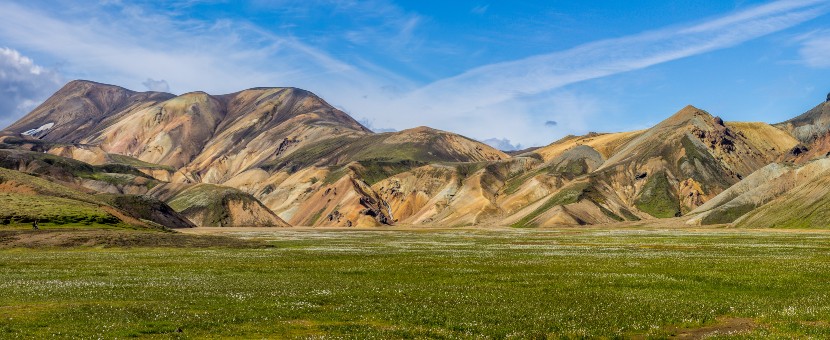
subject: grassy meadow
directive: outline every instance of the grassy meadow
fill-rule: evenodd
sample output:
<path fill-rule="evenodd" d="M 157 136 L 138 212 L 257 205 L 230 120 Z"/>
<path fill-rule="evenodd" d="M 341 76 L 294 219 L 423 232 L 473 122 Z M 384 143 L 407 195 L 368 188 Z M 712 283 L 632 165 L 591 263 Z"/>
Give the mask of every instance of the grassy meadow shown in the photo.
<path fill-rule="evenodd" d="M 256 248 L 238 244 L 155 247 L 5 247 L 0 253 L 0 338 L 74 337 L 79 338 L 192 338 L 215 337 L 262 338 L 547 338 L 576 337 L 634 338 L 699 337 L 830 337 L 830 233 L 794 231 L 647 229 L 591 229 L 405 230 L 354 230 L 268 229 L 230 233 L 235 238 L 257 240 Z"/>

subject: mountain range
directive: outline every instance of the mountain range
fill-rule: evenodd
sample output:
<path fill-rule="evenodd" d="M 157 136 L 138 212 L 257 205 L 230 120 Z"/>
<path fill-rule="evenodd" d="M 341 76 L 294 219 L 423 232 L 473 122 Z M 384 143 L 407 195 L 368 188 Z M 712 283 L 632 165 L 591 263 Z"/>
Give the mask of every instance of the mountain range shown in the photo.
<path fill-rule="evenodd" d="M 255 88 L 219 96 L 196 91 L 178 96 L 159 92 L 135 92 L 120 87 L 81 80 L 70 82 L 33 111 L 0 132 L 0 201 L 7 201 L 0 210 L 0 223 L 40 220 L 143 227 L 244 226 L 332 226 L 435 225 L 439 226 L 500 225 L 539 227 L 559 225 L 585 225 L 664 218 L 681 219 L 690 224 L 731 224 L 750 227 L 827 227 L 830 192 L 830 100 L 783 123 L 729 122 L 689 105 L 651 128 L 637 131 L 568 136 L 546 146 L 507 153 L 467 137 L 423 126 L 397 132 L 375 133 L 312 93 L 297 88 Z"/>

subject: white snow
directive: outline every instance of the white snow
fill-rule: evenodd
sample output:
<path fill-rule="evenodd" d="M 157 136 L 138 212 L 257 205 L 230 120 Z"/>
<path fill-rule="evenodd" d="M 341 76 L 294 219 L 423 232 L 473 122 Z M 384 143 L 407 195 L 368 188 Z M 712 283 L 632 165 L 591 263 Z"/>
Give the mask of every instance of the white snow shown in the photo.
<path fill-rule="evenodd" d="M 21 134 L 26 135 L 34 135 L 52 128 L 55 124 L 53 123 L 48 123 L 43 125 L 36 129 L 32 129 L 24 132 Z"/>

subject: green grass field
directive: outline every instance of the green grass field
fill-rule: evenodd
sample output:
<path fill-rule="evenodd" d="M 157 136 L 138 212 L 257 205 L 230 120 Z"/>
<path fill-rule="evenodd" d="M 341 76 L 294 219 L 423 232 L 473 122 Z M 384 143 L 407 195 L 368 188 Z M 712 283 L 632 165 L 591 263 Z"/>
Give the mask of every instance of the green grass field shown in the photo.
<path fill-rule="evenodd" d="M 0 338 L 43 338 L 47 337 L 112 338 L 136 337 L 167 338 L 236 337 L 243 338 L 341 337 L 352 338 L 557 338 L 561 337 L 658 338 L 688 334 L 745 337 L 830 337 L 830 232 L 789 232 L 718 229 L 696 231 L 672 229 L 572 229 L 550 230 L 538 229 L 387 231 L 265 229 L 255 232 L 240 232 L 233 236 L 264 241 L 273 247 L 243 248 L 220 247 L 118 248 L 94 247 L 19 249 L 0 249 Z M 730 320 L 741 320 L 741 325 L 729 329 Z"/>

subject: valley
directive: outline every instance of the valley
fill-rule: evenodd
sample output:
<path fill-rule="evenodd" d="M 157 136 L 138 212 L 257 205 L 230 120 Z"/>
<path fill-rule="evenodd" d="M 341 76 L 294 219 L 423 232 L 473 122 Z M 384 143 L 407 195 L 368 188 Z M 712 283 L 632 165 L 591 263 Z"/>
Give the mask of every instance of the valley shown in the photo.
<path fill-rule="evenodd" d="M 613 337 L 632 338 L 702 337 L 773 338 L 827 337 L 830 333 L 827 297 L 830 232 L 812 230 L 687 228 L 630 225 L 626 226 L 537 229 L 495 228 L 325 228 L 194 228 L 186 231 L 251 242 L 206 241 L 189 243 L 125 244 L 0 249 L 0 334 L 8 338 L 78 337 L 199 338 L 205 337 L 274 338 L 341 337 L 352 338 L 457 338 L 480 337 L 507 338 Z"/>

